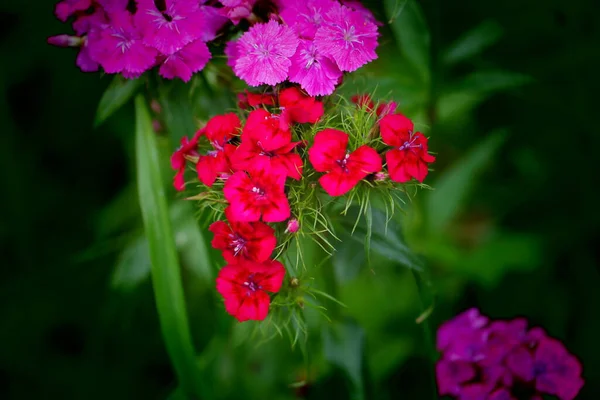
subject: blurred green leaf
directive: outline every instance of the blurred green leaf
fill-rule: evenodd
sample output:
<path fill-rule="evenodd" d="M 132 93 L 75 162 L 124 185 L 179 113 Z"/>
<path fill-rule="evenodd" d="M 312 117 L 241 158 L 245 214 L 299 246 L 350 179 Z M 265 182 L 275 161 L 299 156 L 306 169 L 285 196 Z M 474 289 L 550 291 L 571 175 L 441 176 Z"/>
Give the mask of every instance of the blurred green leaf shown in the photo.
<path fill-rule="evenodd" d="M 116 75 L 102 96 L 96 113 L 94 124 L 96 127 L 100 125 L 116 111 L 130 100 L 140 87 L 143 81 L 141 78 L 135 79 L 128 79 L 124 78 L 120 75 Z"/>
<path fill-rule="evenodd" d="M 151 268 L 148 243 L 144 236 L 139 236 L 128 245 L 121 253 L 118 261 L 115 267 L 111 281 L 111 286 L 116 289 L 126 290 L 130 290 L 136 287 L 148 277 Z"/>
<path fill-rule="evenodd" d="M 365 398 L 365 388 L 362 375 L 363 365 L 364 332 L 360 326 L 353 322 L 347 321 L 345 322 L 338 322 L 330 325 L 323 331 L 323 339 L 324 351 L 326 360 L 343 370 L 349 379 L 352 385 L 351 398 L 357 400 Z"/>
<path fill-rule="evenodd" d="M 428 85 L 430 81 L 430 34 L 420 6 L 415 0 L 385 0 L 384 3 L 387 16 L 397 44 L 410 63 L 416 68 L 423 83 Z"/>
<path fill-rule="evenodd" d="M 479 71 L 468 75 L 458 82 L 450 86 L 449 92 L 463 92 L 483 94 L 516 88 L 532 82 L 533 80 L 529 75 L 503 70 L 488 70 L 486 71 Z"/>
<path fill-rule="evenodd" d="M 443 56 L 444 63 L 448 65 L 452 65 L 470 58 L 479 54 L 488 47 L 494 44 L 501 38 L 503 31 L 501 27 L 497 22 L 491 21 L 484 21 L 479 25 L 464 34 L 447 49 Z"/>
<path fill-rule="evenodd" d="M 438 235 L 457 214 L 475 185 L 478 178 L 506 138 L 506 132 L 502 130 L 491 133 L 465 156 L 444 172 L 432 185 L 436 189 L 426 194 L 426 213 L 428 221 L 428 230 L 434 236 Z"/>
<path fill-rule="evenodd" d="M 198 128 L 193 111 L 190 99 L 189 87 L 181 81 L 177 80 L 166 82 L 168 81 L 161 80 L 158 87 L 159 101 L 162 107 L 161 114 L 163 117 L 169 137 L 171 147 L 174 148 L 178 146 L 182 137 L 187 136 L 192 136 Z"/>
<path fill-rule="evenodd" d="M 406 244 L 403 239 L 401 234 L 402 230 L 401 226 L 392 219 L 387 222 L 385 212 L 375 208 L 372 211 L 372 217 L 370 239 L 370 248 L 381 255 L 402 265 L 408 268 L 419 270 L 423 269 L 422 264 L 419 258 Z M 357 246 L 356 242 L 360 243 L 360 248 L 364 254 L 365 248 L 365 241 L 369 233 L 369 229 L 365 220 L 361 218 L 353 233 L 354 223 L 358 217 L 358 210 L 356 206 L 349 209 L 346 217 L 340 219 L 341 228 L 345 231 L 347 237 L 353 241 L 344 241 L 338 245 L 338 249 L 342 252 L 342 256 L 347 257 L 349 252 L 353 254 Z M 346 261 L 348 261 L 350 265 L 354 264 L 353 269 L 358 267 L 357 263 L 363 263 L 365 258 L 355 257 Z M 355 248 L 351 250 L 344 249 L 347 245 Z"/>
<path fill-rule="evenodd" d="M 200 397 L 205 397 L 206 388 L 198 378 L 199 372 L 196 365 L 194 348 L 191 339 L 181 278 L 174 239 L 168 211 L 166 198 L 161 178 L 159 152 L 149 113 L 143 96 L 139 95 L 135 98 L 136 122 L 136 157 L 139 200 L 150 253 L 152 279 L 161 328 L 168 352 L 174 365 L 180 385 L 185 392 Z"/>

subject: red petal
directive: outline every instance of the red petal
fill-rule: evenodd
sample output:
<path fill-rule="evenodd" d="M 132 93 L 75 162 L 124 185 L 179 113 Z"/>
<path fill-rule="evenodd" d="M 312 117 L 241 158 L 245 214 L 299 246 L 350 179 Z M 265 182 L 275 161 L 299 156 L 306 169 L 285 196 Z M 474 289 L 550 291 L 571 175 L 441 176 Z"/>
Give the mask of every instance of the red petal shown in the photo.
<path fill-rule="evenodd" d="M 249 267 L 249 271 L 256 274 L 256 280 L 263 290 L 275 293 L 279 291 L 282 285 L 285 274 L 285 268 L 281 262 L 273 260 L 259 264 L 256 263 Z"/>
<path fill-rule="evenodd" d="M 177 171 L 174 177 L 174 186 L 177 191 L 183 191 L 185 186 L 184 176 L 185 166 L 183 167 Z"/>
<path fill-rule="evenodd" d="M 216 115 L 207 122 L 205 129 L 206 137 L 212 142 L 218 143 L 222 146 L 237 133 L 241 126 L 239 118 L 233 113 L 230 113 L 222 115 Z"/>
<path fill-rule="evenodd" d="M 339 171 L 334 171 L 336 172 L 331 172 L 322 176 L 319 181 L 324 190 L 331 196 L 340 196 L 345 194 L 353 188 L 360 180 L 346 173 Z"/>
<path fill-rule="evenodd" d="M 398 150 L 389 150 L 386 154 L 386 158 L 387 166 L 390 178 L 393 181 L 402 183 L 410 181 L 411 177 L 406 170 L 405 164 L 405 152 Z"/>
<path fill-rule="evenodd" d="M 354 176 L 353 178 L 362 179 L 369 174 L 379 172 L 382 167 L 382 161 L 377 151 L 367 145 L 363 145 L 350 154 L 347 163 L 348 167 Z"/>
<path fill-rule="evenodd" d="M 242 297 L 239 307 L 234 316 L 241 322 L 249 320 L 255 320 L 259 321 L 265 319 L 268 313 L 270 302 L 269 295 L 261 291 L 257 291 L 243 298 Z"/>
<path fill-rule="evenodd" d="M 315 135 L 313 146 L 309 150 L 309 159 L 314 168 L 319 172 L 326 172 L 331 170 L 337 165 L 336 161 L 341 160 L 345 157 L 348 140 L 348 135 L 341 131 L 333 129 L 326 129 L 319 132 Z"/>
<path fill-rule="evenodd" d="M 289 203 L 287 198 L 284 193 L 279 194 L 275 194 L 270 196 L 270 206 L 267 208 L 262 210 L 262 217 L 263 221 L 268 222 L 280 222 L 285 220 L 290 217 L 291 213 Z"/>
<path fill-rule="evenodd" d="M 392 114 L 384 116 L 379 123 L 381 135 L 384 142 L 389 145 L 395 147 L 399 147 L 406 141 L 410 139 L 410 132 L 412 132 L 414 128 L 412 121 L 403 115 L 399 114 Z"/>

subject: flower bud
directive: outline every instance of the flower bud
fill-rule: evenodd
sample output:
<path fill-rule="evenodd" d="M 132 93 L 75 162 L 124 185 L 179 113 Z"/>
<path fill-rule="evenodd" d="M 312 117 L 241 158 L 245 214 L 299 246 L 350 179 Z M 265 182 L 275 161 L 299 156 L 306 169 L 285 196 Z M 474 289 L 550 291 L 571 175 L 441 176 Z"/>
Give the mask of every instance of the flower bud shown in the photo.
<path fill-rule="evenodd" d="M 294 218 L 288 221 L 286 231 L 285 229 L 285 233 L 296 233 L 299 229 L 300 226 L 298 220 Z"/>
<path fill-rule="evenodd" d="M 60 47 L 79 47 L 83 45 L 84 40 L 82 37 L 74 36 L 63 34 L 59 35 L 53 36 L 47 39 L 48 44 Z"/>

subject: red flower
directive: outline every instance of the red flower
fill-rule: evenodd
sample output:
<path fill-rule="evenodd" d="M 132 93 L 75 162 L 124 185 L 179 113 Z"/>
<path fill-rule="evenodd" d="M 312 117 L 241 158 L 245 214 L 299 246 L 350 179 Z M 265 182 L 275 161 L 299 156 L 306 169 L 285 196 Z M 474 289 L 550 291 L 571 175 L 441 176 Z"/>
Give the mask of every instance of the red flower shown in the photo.
<path fill-rule="evenodd" d="M 171 158 L 171 168 L 177 171 L 174 178 L 174 186 L 176 190 L 181 191 L 184 189 L 185 184 L 184 179 L 184 175 L 186 163 L 186 157 L 196 158 L 199 156 L 197 150 L 199 136 L 203 133 L 203 130 L 198 130 L 191 140 L 186 137 L 182 137 L 180 147 L 174 152 Z"/>
<path fill-rule="evenodd" d="M 230 176 L 224 186 L 224 194 L 230 205 L 226 208 L 225 213 L 226 217 L 231 221 L 253 222 L 258 220 L 262 217 L 263 221 L 268 222 L 281 222 L 290 217 L 290 209 L 287 197 L 284 192 L 285 175 L 272 173 L 271 171 L 263 170 L 255 170 L 248 175 L 245 171 L 239 171 Z"/>
<path fill-rule="evenodd" d="M 236 150 L 236 146 L 229 144 L 225 144 L 221 150 L 214 150 L 208 151 L 206 155 L 200 156 L 199 160 L 196 167 L 198 178 L 203 184 L 210 187 L 218 177 L 226 180 L 232 172 L 232 157 Z M 215 142 L 215 147 L 218 146 Z"/>
<path fill-rule="evenodd" d="M 271 115 L 268 111 L 260 109 L 251 112 L 241 137 L 242 141 L 234 155 L 233 166 L 237 169 L 251 171 L 257 169 L 270 171 L 297 179 L 301 178 L 303 164 L 300 155 L 291 152 L 300 142 L 291 142 L 292 135 L 288 129 L 280 129 L 278 118 Z"/>
<path fill-rule="evenodd" d="M 305 94 L 299 89 L 295 87 L 291 87 L 281 90 L 279 93 L 279 104 L 282 110 L 282 121 L 286 127 L 293 123 L 316 123 L 324 113 L 323 103 Z"/>
<path fill-rule="evenodd" d="M 435 162 L 435 157 L 429 154 L 427 150 L 427 138 L 419 132 L 413 134 L 413 123 L 406 117 L 400 114 L 392 114 L 384 117 L 380 122 L 380 130 L 383 141 L 394 148 L 386 152 L 386 160 L 389 173 L 391 180 L 398 182 L 407 182 L 413 177 L 422 183 L 428 172 L 428 168 L 427 163 Z"/>
<path fill-rule="evenodd" d="M 216 282 L 216 289 L 224 298 L 226 311 L 241 322 L 248 320 L 264 320 L 267 316 L 270 304 L 270 296 L 265 292 L 279 292 L 285 275 L 285 269 L 279 261 L 268 261 L 263 263 L 241 260 L 237 263 L 224 266 L 219 272 Z"/>
<path fill-rule="evenodd" d="M 275 104 L 275 94 L 260 94 L 252 93 L 247 90 L 244 90 L 244 93 L 238 93 L 238 104 L 239 108 L 244 109 L 251 107 L 256 107 L 261 105 L 265 105 L 272 106 Z"/>
<path fill-rule="evenodd" d="M 234 263 L 239 260 L 249 260 L 257 262 L 263 262 L 268 260 L 276 246 L 276 240 L 273 229 L 267 225 L 261 222 L 237 222 L 233 221 L 228 224 L 223 221 L 215 221 L 208 229 L 215 234 L 211 243 L 213 247 L 222 251 L 223 256 L 227 262 Z"/>
<path fill-rule="evenodd" d="M 206 136 L 211 143 L 219 150 L 219 147 L 223 147 L 239 130 L 241 126 L 239 118 L 233 113 L 230 113 L 222 115 L 217 115 L 211 118 L 206 124 L 205 131 Z"/>
<path fill-rule="evenodd" d="M 313 145 L 309 151 L 309 159 L 316 171 L 328 173 L 319 179 L 320 184 L 330 196 L 339 196 L 348 192 L 361 180 L 371 173 L 375 173 L 381 170 L 382 166 L 381 158 L 373 148 L 363 145 L 351 153 L 347 151 L 348 135 L 341 131 L 333 129 L 326 129 L 316 134 Z"/>

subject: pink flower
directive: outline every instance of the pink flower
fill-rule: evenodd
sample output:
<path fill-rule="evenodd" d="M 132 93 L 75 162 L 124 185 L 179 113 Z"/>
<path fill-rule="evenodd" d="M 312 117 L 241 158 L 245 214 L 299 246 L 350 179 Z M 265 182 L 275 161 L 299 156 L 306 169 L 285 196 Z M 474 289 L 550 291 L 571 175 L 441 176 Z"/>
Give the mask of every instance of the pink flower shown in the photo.
<path fill-rule="evenodd" d="M 224 49 L 224 53 L 227 57 L 227 65 L 234 69 L 238 59 L 240 56 L 240 52 L 238 48 L 238 41 L 236 40 L 232 40 L 227 42 Z"/>
<path fill-rule="evenodd" d="M 325 13 L 329 11 L 336 3 L 332 0 L 308 0 L 304 1 L 283 2 L 280 15 L 287 25 L 292 27 L 298 34 L 301 38 L 312 40 L 318 28 L 322 25 Z"/>
<path fill-rule="evenodd" d="M 221 115 L 217 115 L 211 118 L 207 123 L 205 127 L 205 134 L 209 141 L 216 147 L 222 147 L 230 140 L 237 135 L 241 127 L 241 123 L 237 115 L 233 113 L 228 113 Z"/>
<path fill-rule="evenodd" d="M 221 250 L 226 261 L 230 263 L 234 263 L 240 260 L 249 260 L 257 262 L 263 262 L 268 260 L 276 246 L 276 240 L 273 228 L 261 222 L 230 222 L 229 224 L 223 221 L 216 221 L 208 229 L 215 235 L 211 243 L 213 248 Z"/>
<path fill-rule="evenodd" d="M 276 97 L 274 94 L 266 93 L 254 93 L 244 90 L 244 92 L 238 94 L 238 106 L 242 109 L 246 109 L 250 107 L 255 108 L 262 105 L 274 106 Z"/>
<path fill-rule="evenodd" d="M 291 60 L 292 62 L 289 72 L 289 81 L 297 83 L 311 96 L 324 95 L 330 95 L 335 90 L 335 86 L 339 83 L 342 73 L 334 61 L 324 55 L 318 50 L 313 41 L 305 40 L 301 40 L 296 52 Z"/>
<path fill-rule="evenodd" d="M 394 147 L 386 153 L 386 161 L 391 180 L 398 182 L 407 182 L 413 177 L 421 183 L 428 173 L 428 168 L 427 163 L 435 162 L 435 157 L 429 154 L 427 148 L 427 138 L 419 132 L 413 133 L 413 122 L 401 114 L 391 114 L 382 118 L 379 124 L 382 138 L 385 143 Z"/>
<path fill-rule="evenodd" d="M 181 191 L 183 190 L 185 185 L 184 180 L 184 174 L 186 163 L 186 157 L 198 157 L 197 149 L 199 136 L 203 133 L 200 129 L 191 140 L 186 137 L 182 137 L 180 146 L 171 157 L 171 168 L 177 171 L 174 180 L 174 186 L 176 190 Z"/>
<path fill-rule="evenodd" d="M 231 20 L 234 25 L 236 25 L 243 19 L 247 18 L 252 13 L 252 9 L 257 0 L 218 0 L 224 7 L 220 10 L 222 14 Z"/>
<path fill-rule="evenodd" d="M 377 25 L 365 19 L 364 15 L 345 6 L 337 4 L 325 15 L 324 22 L 315 35 L 315 44 L 318 50 L 324 55 L 332 58 L 341 71 L 353 71 L 365 64 L 377 58 L 375 51 L 377 44 Z"/>
<path fill-rule="evenodd" d="M 181 49 L 187 44 L 198 39 L 202 36 L 205 22 L 197 0 L 138 0 L 137 5 L 138 9 L 135 15 L 136 24 L 142 32 L 144 44 L 154 48 L 166 55 L 170 55 Z"/>
<path fill-rule="evenodd" d="M 92 0 L 64 0 L 56 4 L 55 13 L 56 16 L 60 21 L 65 22 L 72 15 L 79 11 L 83 11 L 89 8 L 92 4 Z"/>
<path fill-rule="evenodd" d="M 110 16 L 110 24 L 105 25 L 102 29 L 93 29 L 88 36 L 89 53 L 92 59 L 98 62 L 104 69 L 108 73 L 127 73 L 133 75 L 140 74 L 153 66 L 157 55 L 157 51 L 151 47 L 147 47 L 142 41 L 142 34 L 134 27 L 131 15 L 125 11 L 123 12 L 115 13 Z"/>
<path fill-rule="evenodd" d="M 160 66 L 159 73 L 163 78 L 172 79 L 176 77 L 187 83 L 190 80 L 193 74 L 203 69 L 212 56 L 205 42 L 197 40 L 186 45 L 186 46 L 172 54 L 168 55 Z"/>
<path fill-rule="evenodd" d="M 216 282 L 216 289 L 224 298 L 226 311 L 240 322 L 248 320 L 264 320 L 267 316 L 270 304 L 270 298 L 266 291 L 275 293 L 280 290 L 285 274 L 285 269 L 279 261 L 269 261 L 262 263 L 250 261 L 240 261 L 235 264 L 228 264 L 220 270 Z"/>
<path fill-rule="evenodd" d="M 240 56 L 235 63 L 234 70 L 237 76 L 246 81 L 249 86 L 256 86 L 262 84 L 275 85 L 284 81 L 287 77 L 291 63 L 290 59 L 295 53 L 299 40 L 292 29 L 272 20 L 266 23 L 254 24 L 237 42 L 237 50 Z"/>
<path fill-rule="evenodd" d="M 249 116 L 241 136 L 242 141 L 234 156 L 233 166 L 237 169 L 250 171 L 263 170 L 297 179 L 301 178 L 303 164 L 300 156 L 292 151 L 301 142 L 292 142 L 291 132 L 287 129 L 280 129 L 279 118 L 272 117 L 270 113 L 263 109 L 258 109 L 251 112 Z"/>
<path fill-rule="evenodd" d="M 284 191 L 285 175 L 272 173 L 272 171 L 256 170 L 249 175 L 245 172 L 239 171 L 233 174 L 226 182 L 224 188 L 224 194 L 226 199 L 230 204 L 225 211 L 226 218 L 232 221 L 253 222 L 261 219 L 266 222 L 280 222 L 286 220 L 290 215 L 290 209 L 288 201 Z"/>
<path fill-rule="evenodd" d="M 381 159 L 377 152 L 369 146 L 363 145 L 351 153 L 347 151 L 348 135 L 341 131 L 333 129 L 326 129 L 316 134 L 313 145 L 309 151 L 309 160 L 317 172 L 328 172 L 319 179 L 320 184 L 330 196 L 341 196 L 349 191 L 368 175 L 380 171 L 382 167 Z"/>

